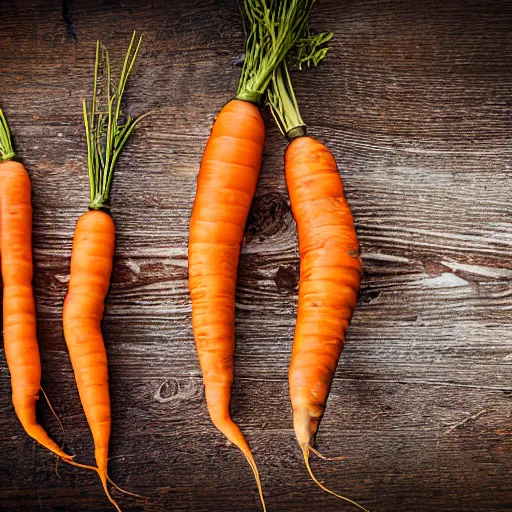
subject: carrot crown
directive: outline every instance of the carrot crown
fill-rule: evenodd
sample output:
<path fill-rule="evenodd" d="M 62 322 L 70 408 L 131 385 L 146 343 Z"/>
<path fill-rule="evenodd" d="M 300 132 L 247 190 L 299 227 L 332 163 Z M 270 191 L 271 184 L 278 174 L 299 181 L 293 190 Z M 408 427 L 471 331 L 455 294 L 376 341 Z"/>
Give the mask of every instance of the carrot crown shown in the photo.
<path fill-rule="evenodd" d="M 88 154 L 88 166 L 90 186 L 90 203 L 89 208 L 95 210 L 109 210 L 109 197 L 115 165 L 124 146 L 135 127 L 147 114 L 133 118 L 123 111 L 121 107 L 123 96 L 127 81 L 135 61 L 142 41 L 141 36 L 136 43 L 136 33 L 134 32 L 125 57 L 121 74 L 117 85 L 112 81 L 109 53 L 100 41 L 97 42 L 92 101 L 89 105 L 83 99 L 83 112 Z"/>
<path fill-rule="evenodd" d="M 306 125 L 302 118 L 296 98 L 286 59 L 279 66 L 274 72 L 267 93 L 267 101 L 278 127 L 285 137 L 292 139 L 306 135 Z M 307 33 L 303 38 L 299 39 L 295 47 L 295 53 L 294 60 L 298 68 L 316 66 L 324 59 L 328 51 L 327 47 L 322 46 L 332 39 L 333 33 L 321 33 L 313 36 L 309 34 L 308 28 Z"/>
<path fill-rule="evenodd" d="M 13 159 L 15 157 L 15 153 L 13 149 L 11 137 L 8 125 L 5 117 L 3 113 L 2 109 L 0 109 L 0 161 L 5 161 Z"/>
<path fill-rule="evenodd" d="M 288 53 L 296 44 L 299 37 L 303 34 L 308 22 L 310 13 L 315 0 L 245 0 L 244 7 L 248 24 L 247 28 L 246 50 L 243 68 L 237 92 L 236 99 L 257 103 L 267 88 L 275 70 L 284 59 Z"/>

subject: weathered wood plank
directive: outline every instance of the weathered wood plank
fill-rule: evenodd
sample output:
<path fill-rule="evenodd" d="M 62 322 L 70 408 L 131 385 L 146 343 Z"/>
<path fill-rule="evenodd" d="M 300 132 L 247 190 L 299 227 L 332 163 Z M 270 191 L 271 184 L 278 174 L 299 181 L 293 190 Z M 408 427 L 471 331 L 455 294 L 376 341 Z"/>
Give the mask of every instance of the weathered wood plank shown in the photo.
<path fill-rule="evenodd" d="M 297 94 L 312 134 L 327 142 L 338 161 L 361 240 L 365 273 L 362 292 L 318 438 L 322 451 L 348 456 L 343 463 L 313 462 L 318 475 L 328 484 L 380 512 L 493 512 L 512 509 L 512 319 L 512 209 L 510 202 L 512 155 L 512 2 L 489 0 L 403 2 L 398 0 L 325 0 L 314 7 L 313 28 L 336 31 L 329 59 L 315 71 L 296 75 Z M 15 134 L 16 145 L 33 178 L 35 278 L 45 388 L 65 424 L 67 448 L 92 463 L 92 445 L 63 340 L 61 321 L 74 223 L 87 204 L 86 158 L 79 100 L 90 92 L 94 40 L 101 36 L 118 64 L 133 28 L 145 32 L 145 42 L 127 94 L 131 113 L 154 112 L 141 126 L 119 162 L 113 193 L 113 210 L 118 236 L 116 264 L 103 327 L 109 353 L 113 408 L 112 475 L 118 483 L 149 497 L 140 502 L 119 497 L 127 511 L 258 511 L 258 499 L 250 471 L 242 456 L 217 433 L 208 420 L 190 324 L 186 261 L 188 223 L 202 151 L 216 113 L 235 90 L 239 72 L 234 62 L 244 49 L 237 0 L 67 1 L 32 2 L 17 0 L 4 6 L 0 18 L 0 100 Z M 237 353 L 233 413 L 255 450 L 270 511 L 346 510 L 335 499 L 320 492 L 308 479 L 294 441 L 286 378 L 295 315 L 298 262 L 295 226 L 290 212 L 282 169 L 284 142 L 266 114 L 269 129 L 264 166 L 243 249 L 237 300 Z M 53 472 L 54 460 L 26 437 L 14 416 L 4 355 L 0 359 L 0 425 L 4 457 L 0 466 L 0 500 L 2 511 L 106 511 L 110 509 L 95 475 L 60 466 L 61 480 Z M 58 440 L 59 429 L 46 407 L 40 406 L 42 421 Z"/>

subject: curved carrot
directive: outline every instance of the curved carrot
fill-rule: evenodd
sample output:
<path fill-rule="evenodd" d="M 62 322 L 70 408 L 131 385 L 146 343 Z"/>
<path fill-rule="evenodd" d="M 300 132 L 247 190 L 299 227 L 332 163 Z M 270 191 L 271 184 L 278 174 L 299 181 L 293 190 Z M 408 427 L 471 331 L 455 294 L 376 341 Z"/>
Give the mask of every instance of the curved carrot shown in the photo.
<path fill-rule="evenodd" d="M 303 447 L 312 444 L 323 413 L 347 330 L 357 302 L 362 270 L 359 254 L 359 246 L 350 209 L 345 199 L 343 186 L 334 157 L 324 145 L 310 137 L 300 137 L 289 144 L 285 158 L 285 173 L 293 214 L 297 223 L 301 258 L 298 313 L 289 374 L 290 395 L 294 413 L 294 427 L 299 444 Z"/>
<path fill-rule="evenodd" d="M 350 321 L 356 306 L 362 271 L 358 241 L 351 212 L 345 198 L 343 186 L 334 157 L 323 144 L 313 138 L 303 136 L 292 141 L 287 149 L 285 157 L 285 172 L 292 210 L 298 229 L 300 260 L 300 277 L 298 311 L 289 372 L 289 386 L 295 434 L 303 453 L 305 464 L 312 479 L 325 491 L 365 511 L 362 506 L 350 499 L 333 492 L 318 481 L 309 465 L 309 452 L 318 453 L 313 448 L 320 421 L 324 413 L 332 382 Z"/>
<path fill-rule="evenodd" d="M 197 192 L 190 224 L 189 247 L 189 286 L 193 308 L 192 321 L 205 390 L 205 397 L 211 419 L 220 432 L 241 450 L 249 462 L 259 483 L 259 475 L 249 447 L 239 428 L 231 419 L 229 410 L 233 377 L 236 278 L 240 252 L 246 221 L 258 180 L 262 159 L 265 135 L 264 123 L 257 107 L 245 101 L 233 100 L 223 108 L 214 124 L 211 135 L 205 150 L 197 183 Z"/>
<path fill-rule="evenodd" d="M 64 335 L 72 364 L 81 401 L 93 437 L 97 468 L 72 462 L 76 466 L 97 471 L 107 496 L 116 509 L 121 510 L 108 492 L 107 482 L 111 482 L 108 473 L 108 449 L 111 430 L 111 411 L 108 378 L 107 354 L 101 330 L 101 322 L 104 310 L 104 302 L 109 289 L 115 246 L 115 232 L 114 223 L 109 213 L 109 198 L 114 169 L 118 157 L 128 138 L 137 124 L 144 116 L 134 119 L 128 116 L 121 124 L 121 102 L 128 77 L 137 55 L 142 38 L 135 44 L 135 32 L 127 52 L 118 86 L 114 87 L 112 82 L 108 52 L 101 44 L 97 42 L 93 97 L 91 104 L 83 103 L 83 109 L 87 143 L 90 186 L 90 198 L 89 211 L 82 215 L 76 224 L 71 257 L 69 286 L 63 309 Z M 105 85 L 101 91 L 106 97 L 100 103 L 98 81 L 102 78 Z"/>
<path fill-rule="evenodd" d="M 68 292 L 64 303 L 63 314 L 64 335 L 72 364 L 82 405 L 91 430 L 95 446 L 95 457 L 100 478 L 105 489 L 107 480 L 108 447 L 111 429 L 111 416 L 108 377 L 107 355 L 100 325 L 104 310 L 104 303 L 110 284 L 115 244 L 115 230 L 113 220 L 107 213 L 95 210 L 91 210 L 82 215 L 76 225 L 72 249 Z"/>
<path fill-rule="evenodd" d="M 262 160 L 265 135 L 264 123 L 256 105 L 267 88 L 275 69 L 295 44 L 307 23 L 313 0 L 284 0 L 280 2 L 268 2 L 264 0 L 245 0 L 244 5 L 248 23 L 245 60 L 236 96 L 221 111 L 214 125 L 205 150 L 198 178 L 197 191 L 190 223 L 189 248 L 189 286 L 192 304 L 192 323 L 205 389 L 205 395 L 209 413 L 214 425 L 244 453 L 254 473 L 261 501 L 265 510 L 265 505 L 258 471 L 249 447 L 241 431 L 231 418 L 229 409 L 233 376 L 233 364 L 235 329 L 235 297 L 238 263 L 247 216 L 255 193 Z"/>
<path fill-rule="evenodd" d="M 319 482 L 311 470 L 309 456 L 313 453 L 325 459 L 314 447 L 315 439 L 326 405 L 347 330 L 357 303 L 362 271 L 359 245 L 350 208 L 345 198 L 344 188 L 334 157 L 324 144 L 306 135 L 306 126 L 300 114 L 287 66 L 285 62 L 274 74 L 268 97 L 272 112 L 282 133 L 292 140 L 285 153 L 285 173 L 292 211 L 297 224 L 300 256 L 300 276 L 297 319 L 289 372 L 289 389 L 293 412 L 294 429 L 309 475 L 323 490 L 367 512 L 361 505 L 332 491 Z M 329 40 L 331 36 L 322 34 L 312 39 L 310 55 L 323 57 L 327 51 L 317 49 L 323 40 Z"/>
<path fill-rule="evenodd" d="M 36 328 L 36 311 L 32 283 L 33 273 L 31 183 L 27 172 L 22 164 L 11 160 L 15 155 L 11 144 L 10 135 L 4 115 L 0 109 L 0 247 L 3 288 L 3 323 L 5 355 L 11 375 L 12 398 L 15 411 L 23 427 L 28 434 L 42 445 L 63 459 L 72 460 L 71 456 L 65 453 L 48 435 L 36 418 L 36 405 L 41 387 L 41 367 Z"/>

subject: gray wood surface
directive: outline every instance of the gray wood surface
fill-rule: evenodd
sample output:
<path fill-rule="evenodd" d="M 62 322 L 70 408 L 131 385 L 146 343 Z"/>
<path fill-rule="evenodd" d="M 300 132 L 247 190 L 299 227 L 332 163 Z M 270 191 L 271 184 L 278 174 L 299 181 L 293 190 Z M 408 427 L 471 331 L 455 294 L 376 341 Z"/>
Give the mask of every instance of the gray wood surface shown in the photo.
<path fill-rule="evenodd" d="M 324 0 L 315 7 L 312 28 L 336 31 L 328 61 L 318 69 L 295 77 L 297 92 L 310 132 L 326 142 L 337 158 L 360 236 L 365 272 L 360 300 L 340 363 L 318 439 L 318 448 L 329 454 L 346 456 L 345 462 L 312 462 L 321 480 L 377 512 L 512 512 L 512 179 L 512 2 L 505 0 Z M 62 333 L 61 318 L 74 225 L 89 199 L 80 99 L 90 93 L 95 39 L 101 36 L 118 66 L 133 28 L 145 32 L 145 42 L 126 95 L 132 114 L 154 110 L 134 136 L 118 164 L 112 202 L 118 237 L 115 271 L 103 326 L 109 355 L 113 411 L 111 476 L 121 485 L 148 496 L 146 501 L 131 500 L 114 491 L 125 511 L 243 512 L 260 510 L 252 475 L 243 457 L 210 425 L 191 331 L 186 262 L 188 223 L 202 151 L 216 113 L 235 91 L 239 73 L 234 61 L 243 51 L 243 35 L 236 0 L 16 1 L 0 2 L 0 100 L 15 135 L 16 146 L 33 179 L 35 278 L 45 388 L 65 427 L 66 448 L 84 462 L 93 462 L 91 437 L 80 405 Z M 265 161 L 243 251 L 238 289 L 236 378 L 232 411 L 254 449 L 270 511 L 318 512 L 351 509 L 318 489 L 307 477 L 294 437 L 286 381 L 297 296 L 298 262 L 295 226 L 289 210 L 282 166 L 285 143 L 266 113 L 268 132 Z M 15 417 L 10 399 L 9 377 L 3 352 L 0 356 L 0 510 L 5 511 L 112 511 L 95 474 L 60 465 L 57 478 L 54 458 L 27 437 Z M 46 405 L 40 404 L 41 421 L 57 440 L 62 436 Z"/>

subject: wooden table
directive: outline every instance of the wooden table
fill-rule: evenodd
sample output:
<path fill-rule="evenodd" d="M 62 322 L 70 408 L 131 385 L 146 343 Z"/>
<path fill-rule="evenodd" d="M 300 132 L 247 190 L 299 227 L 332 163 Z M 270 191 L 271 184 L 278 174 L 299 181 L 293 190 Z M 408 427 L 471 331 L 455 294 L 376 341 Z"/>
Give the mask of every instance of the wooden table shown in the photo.
<path fill-rule="evenodd" d="M 315 7 L 312 28 L 336 31 L 328 61 L 318 69 L 295 75 L 298 97 L 311 132 L 327 143 L 337 157 L 361 240 L 365 273 L 360 301 L 340 363 L 318 439 L 321 451 L 347 457 L 343 463 L 314 461 L 314 469 L 325 483 L 379 512 L 512 512 L 512 176 L 512 2 L 503 0 L 324 0 Z M 112 202 L 118 237 L 115 271 L 103 326 L 109 355 L 113 413 L 111 477 L 121 485 L 150 497 L 146 501 L 128 500 L 114 490 L 125 511 L 243 512 L 260 510 L 252 474 L 244 459 L 210 424 L 191 330 L 186 261 L 188 223 L 201 155 L 216 113 L 235 91 L 239 73 L 234 61 L 243 51 L 243 32 L 236 0 L 17 1 L 4 3 L 0 12 L 0 100 L 14 132 L 16 146 L 33 179 L 35 278 L 45 388 L 64 424 L 66 448 L 85 462 L 93 463 L 92 440 L 80 404 L 62 333 L 61 312 L 68 277 L 70 250 L 75 221 L 89 203 L 86 158 L 80 100 L 90 94 L 95 40 L 101 36 L 118 67 L 133 28 L 145 32 L 145 42 L 126 95 L 131 113 L 154 112 L 138 130 L 118 164 Z M 269 511 L 319 512 L 352 509 L 319 490 L 307 477 L 293 433 L 287 387 L 287 373 L 297 297 L 298 263 L 295 225 L 290 212 L 283 174 L 284 142 L 267 112 L 268 140 L 259 189 L 247 229 L 238 287 L 236 381 L 231 411 L 250 441 L 260 468 Z M 61 465 L 56 476 L 55 459 L 26 436 L 12 411 L 8 370 L 2 353 L 0 360 L 0 510 L 5 511 L 112 511 L 95 474 Z M 44 403 L 39 405 L 41 420 L 55 439 L 62 439 L 59 429 Z"/>

